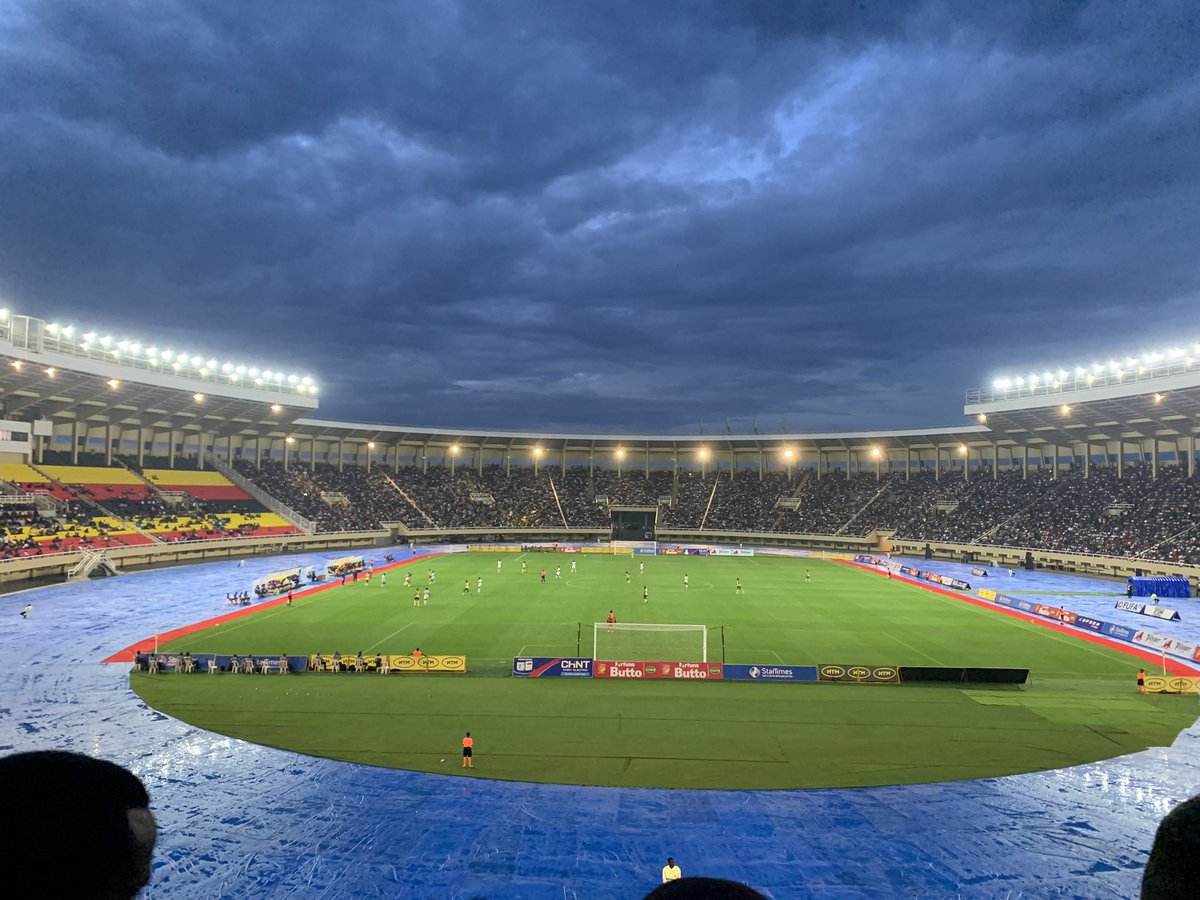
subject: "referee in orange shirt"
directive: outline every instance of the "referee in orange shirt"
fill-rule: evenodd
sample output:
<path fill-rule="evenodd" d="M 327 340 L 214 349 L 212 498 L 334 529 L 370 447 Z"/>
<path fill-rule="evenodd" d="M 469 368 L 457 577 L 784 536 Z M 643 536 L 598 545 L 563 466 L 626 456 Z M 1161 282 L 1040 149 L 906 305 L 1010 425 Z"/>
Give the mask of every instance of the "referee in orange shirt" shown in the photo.
<path fill-rule="evenodd" d="M 462 767 L 473 768 L 473 740 L 469 731 L 468 731 L 462 741 L 462 754 L 463 758 Z"/>

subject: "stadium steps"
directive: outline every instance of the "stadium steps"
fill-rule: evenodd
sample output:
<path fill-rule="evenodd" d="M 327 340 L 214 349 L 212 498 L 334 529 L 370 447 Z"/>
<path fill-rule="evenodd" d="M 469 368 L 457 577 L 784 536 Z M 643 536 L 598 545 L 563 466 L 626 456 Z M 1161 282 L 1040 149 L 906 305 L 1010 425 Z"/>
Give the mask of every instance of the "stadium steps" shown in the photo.
<path fill-rule="evenodd" d="M 891 487 L 890 482 L 884 484 L 858 511 L 835 532 L 835 535 L 841 535 L 872 505 L 889 491 Z"/>
<path fill-rule="evenodd" d="M 557 509 L 564 528 L 569 528 L 552 475 L 548 473 L 548 477 L 553 497 L 554 497 Z"/>
<path fill-rule="evenodd" d="M 812 472 L 808 470 L 804 470 L 798 479 L 796 485 L 789 498 L 790 499 L 802 499 L 804 493 Z M 783 509 L 776 517 L 772 524 L 771 529 L 772 532 L 779 532 L 784 521 L 792 510 Z"/>
<path fill-rule="evenodd" d="M 409 503 L 422 519 L 428 524 L 430 528 L 436 528 L 441 527 L 427 515 L 412 498 L 409 494 L 404 491 L 390 476 L 384 473 L 383 477 L 400 496 L 408 503 Z"/>
<path fill-rule="evenodd" d="M 721 480 L 719 473 L 714 481 L 713 487 L 699 525 L 699 530 L 703 530 L 708 517 L 713 505 L 717 490 Z"/>
<path fill-rule="evenodd" d="M 216 457 L 205 454 L 201 457 L 202 464 L 209 464 L 216 471 L 260 503 L 268 510 L 277 514 L 305 533 L 310 535 L 316 533 L 317 527 L 315 523 L 301 515 L 239 473 L 230 465 Z"/>

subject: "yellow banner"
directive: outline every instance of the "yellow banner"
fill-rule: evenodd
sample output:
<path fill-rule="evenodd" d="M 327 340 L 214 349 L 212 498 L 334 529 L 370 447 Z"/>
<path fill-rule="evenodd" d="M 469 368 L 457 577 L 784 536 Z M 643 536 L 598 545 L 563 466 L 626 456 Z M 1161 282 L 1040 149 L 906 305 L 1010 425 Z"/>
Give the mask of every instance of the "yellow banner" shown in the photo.
<path fill-rule="evenodd" d="M 1157 675 L 1147 675 L 1145 679 L 1145 688 L 1147 692 L 1154 693 L 1200 694 L 1200 678 L 1169 675 L 1165 676 Z"/>
<path fill-rule="evenodd" d="M 466 657 L 460 656 L 425 656 L 415 657 L 403 655 L 388 655 L 382 657 L 393 673 L 450 672 L 466 673 L 467 669 Z M 333 654 L 321 654 L 308 656 L 308 671 L 333 671 Z M 356 655 L 340 655 L 340 671 L 354 671 Z M 376 672 L 376 658 L 374 654 L 364 654 L 365 667 L 367 671 Z M 317 662 L 318 656 L 322 662 L 318 668 Z"/>
<path fill-rule="evenodd" d="M 986 600 L 992 601 L 996 600 L 997 592 L 989 589 L 979 589 L 978 593 L 980 597 Z"/>

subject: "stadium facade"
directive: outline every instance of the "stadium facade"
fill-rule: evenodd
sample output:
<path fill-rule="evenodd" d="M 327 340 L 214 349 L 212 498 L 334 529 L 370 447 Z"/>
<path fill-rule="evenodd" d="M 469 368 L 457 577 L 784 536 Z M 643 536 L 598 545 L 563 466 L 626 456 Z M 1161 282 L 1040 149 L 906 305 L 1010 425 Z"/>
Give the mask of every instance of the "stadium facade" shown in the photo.
<path fill-rule="evenodd" d="M 0 309 L 0 460 L 39 466 L 44 460 L 142 468 L 151 459 L 169 470 L 182 465 L 222 472 L 295 526 L 294 534 L 270 536 L 288 548 L 364 545 L 391 541 L 470 540 L 496 534 L 496 526 L 452 527 L 436 522 L 383 521 L 369 530 L 330 532 L 248 481 L 238 466 L 317 470 L 317 466 L 382 472 L 515 470 L 615 473 L 618 477 L 716 475 L 730 483 L 801 474 L 816 481 L 833 476 L 884 479 L 932 478 L 934 482 L 1011 476 L 1055 478 L 1069 469 L 1087 478 L 1095 466 L 1106 466 L 1122 479 L 1127 466 L 1137 464 L 1157 478 L 1163 466 L 1194 475 L 1200 395 L 1200 366 L 1182 348 L 1111 363 L 1005 379 L 967 394 L 962 425 L 869 432 L 714 435 L 578 434 L 434 429 L 318 418 L 319 386 L 312 376 L 174 350 Z M 1200 569 L 1177 559 L 1055 551 L 1044 547 L 898 539 L 892 532 L 783 533 L 673 524 L 656 520 L 658 540 L 779 543 L 828 549 L 890 551 L 985 559 L 1004 565 L 1033 564 L 1112 577 L 1138 570 L 1195 577 Z M 607 539 L 610 526 L 578 526 L 563 517 L 560 527 L 503 527 L 504 535 L 520 539 Z M 143 546 L 111 548 L 110 555 L 131 565 L 186 559 L 191 549 L 178 540 L 166 548 L 153 539 Z M 62 572 L 73 563 L 65 558 L 6 559 L 0 573 L 5 580 Z M 243 538 L 224 549 L 206 541 L 202 555 L 265 550 L 269 541 Z M 658 504 L 634 508 L 658 520 Z M 5 491 L 13 498 L 22 491 L 10 482 Z M 787 510 L 791 497 L 776 499 Z"/>

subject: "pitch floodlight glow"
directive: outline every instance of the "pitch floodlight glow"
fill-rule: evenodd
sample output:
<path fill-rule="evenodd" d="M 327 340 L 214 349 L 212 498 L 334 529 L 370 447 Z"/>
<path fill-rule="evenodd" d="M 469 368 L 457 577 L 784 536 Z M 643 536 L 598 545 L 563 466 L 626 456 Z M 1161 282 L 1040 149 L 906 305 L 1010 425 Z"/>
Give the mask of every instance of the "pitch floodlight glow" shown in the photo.
<path fill-rule="evenodd" d="M 4 321 L 9 318 L 10 312 L 7 308 L 0 308 L 0 321 Z"/>
<path fill-rule="evenodd" d="M 1063 404 L 1060 408 L 1060 413 L 1064 416 L 1070 415 L 1071 407 L 1067 404 Z"/>
<path fill-rule="evenodd" d="M 194 401 L 198 403 L 203 403 L 205 399 L 205 395 L 202 393 L 195 393 L 193 396 Z"/>
<path fill-rule="evenodd" d="M 1023 387 L 1025 383 L 1024 377 L 1019 377 L 1014 380 L 1018 388 Z"/>
<path fill-rule="evenodd" d="M 449 452 L 453 455 L 457 455 L 459 452 L 459 448 L 457 444 L 449 446 Z M 373 442 L 368 445 L 374 447 Z"/>
<path fill-rule="evenodd" d="M 294 444 L 295 440 L 295 438 L 291 436 L 287 436 L 285 439 L 285 442 L 290 445 L 290 444 Z"/>
<path fill-rule="evenodd" d="M 118 349 L 124 351 L 128 349 L 129 345 L 129 341 L 122 339 L 117 344 Z"/>
<path fill-rule="evenodd" d="M 246 374 L 246 367 L 243 365 L 238 365 L 235 369 L 235 373 L 240 376 Z"/>
<path fill-rule="evenodd" d="M 59 325 L 56 321 L 47 325 L 46 329 L 48 333 L 53 335 L 57 335 L 59 331 Z"/>
<path fill-rule="evenodd" d="M 51 366 L 46 369 L 45 372 L 48 377 L 52 379 L 56 377 L 57 371 L 55 367 Z"/>
<path fill-rule="evenodd" d="M 872 456 L 877 459 L 880 458 L 881 454 L 880 448 L 877 446 L 873 446 L 871 449 Z"/>
<path fill-rule="evenodd" d="M 183 368 L 183 363 L 178 360 L 172 363 L 172 369 L 177 372 Z"/>
<path fill-rule="evenodd" d="M 312 378 L 309 376 L 304 376 L 301 380 L 305 386 L 310 386 L 312 383 Z"/>
<path fill-rule="evenodd" d="M 120 387 L 120 381 L 114 377 L 106 382 L 111 389 L 116 390 Z"/>
<path fill-rule="evenodd" d="M 985 424 L 987 422 L 987 418 L 986 414 L 980 413 L 977 417 L 977 421 L 981 424 Z"/>
<path fill-rule="evenodd" d="M 291 385 L 297 384 L 299 380 L 295 374 L 291 374 L 287 376 L 287 383 Z"/>
<path fill-rule="evenodd" d="M 272 404 L 270 408 L 273 413 L 277 414 L 281 412 L 283 408 L 281 404 Z"/>
<path fill-rule="evenodd" d="M 1076 367 L 1074 371 L 1076 378 L 1084 378 L 1087 374 L 1087 370 L 1081 367 Z"/>
<path fill-rule="evenodd" d="M 1029 377 L 1029 382 L 1031 387 L 1036 387 L 1039 382 L 1039 377 L 1035 374 L 1031 374 Z"/>
<path fill-rule="evenodd" d="M 229 374 L 233 372 L 234 368 L 233 364 L 229 362 L 226 362 L 221 365 L 221 371 L 225 374 Z"/>
<path fill-rule="evenodd" d="M 248 371 L 249 376 L 253 378 L 257 378 L 260 374 L 259 370 L 255 367 L 251 367 Z"/>
<path fill-rule="evenodd" d="M 110 335 L 106 335 L 101 337 L 99 343 L 104 349 L 108 349 L 111 344 L 112 344 L 113 340 Z"/>
<path fill-rule="evenodd" d="M 191 366 L 194 368 L 198 368 L 202 366 L 204 361 L 201 356 L 193 356 L 191 359 Z"/>
<path fill-rule="evenodd" d="M 96 338 L 95 332 L 88 332 L 83 335 L 83 340 L 88 343 L 93 342 Z"/>
<path fill-rule="evenodd" d="M 63 328 L 61 333 L 63 337 L 70 338 L 73 336 L 75 329 L 73 325 L 69 325 Z"/>
<path fill-rule="evenodd" d="M 1155 393 L 1153 396 L 1153 400 L 1155 404 L 1160 404 L 1163 399 L 1163 395 L 1159 393 Z"/>
<path fill-rule="evenodd" d="M 256 378 L 255 377 L 254 382 L 256 386 L 260 386 L 263 384 L 263 380 L 260 378 Z"/>
<path fill-rule="evenodd" d="M 13 369 L 20 371 L 23 366 L 23 362 L 20 360 L 16 360 L 11 363 Z"/>
<path fill-rule="evenodd" d="M 262 370 L 261 375 L 262 379 L 268 381 L 273 377 L 273 372 L 269 370 Z"/>

